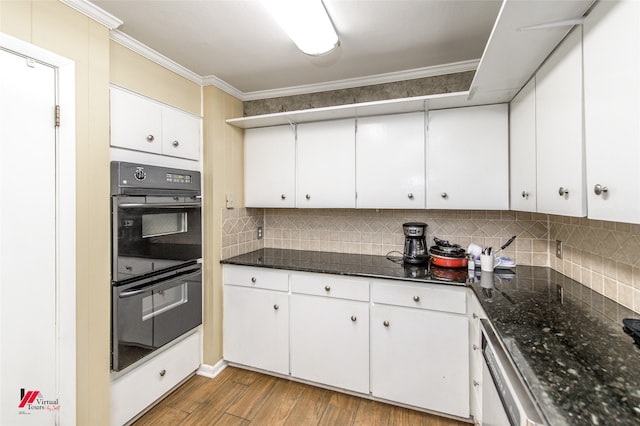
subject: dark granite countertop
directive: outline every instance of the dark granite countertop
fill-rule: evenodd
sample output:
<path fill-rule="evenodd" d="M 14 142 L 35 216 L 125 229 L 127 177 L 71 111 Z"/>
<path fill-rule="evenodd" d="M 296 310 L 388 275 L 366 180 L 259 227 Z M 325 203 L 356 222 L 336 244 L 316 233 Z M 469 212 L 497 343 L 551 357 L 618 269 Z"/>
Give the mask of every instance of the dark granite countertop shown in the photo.
<path fill-rule="evenodd" d="M 544 267 L 517 266 L 514 270 L 483 274 L 477 269 L 473 280 L 467 280 L 467 270 L 456 271 L 404 266 L 380 256 L 272 249 L 264 249 L 225 260 L 221 263 L 312 272 L 448 284 L 468 285 L 474 292 L 548 421 L 552 425 L 572 424 L 579 425 L 640 424 L 640 350 L 622 330 L 622 319 L 639 315 L 561 274 Z"/>

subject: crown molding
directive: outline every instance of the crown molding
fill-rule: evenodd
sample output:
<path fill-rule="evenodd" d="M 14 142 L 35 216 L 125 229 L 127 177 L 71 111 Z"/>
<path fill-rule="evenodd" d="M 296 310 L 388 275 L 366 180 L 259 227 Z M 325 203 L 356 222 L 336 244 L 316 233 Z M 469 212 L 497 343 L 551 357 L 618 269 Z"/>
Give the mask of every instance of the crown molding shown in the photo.
<path fill-rule="evenodd" d="M 375 75 L 357 78 L 338 80 L 325 83 L 295 86 L 278 89 L 249 92 L 242 92 L 241 100 L 246 101 L 298 95 L 359 87 L 410 80 L 435 76 L 476 70 L 480 61 L 481 60 L 478 59 L 441 65 Z"/>
<path fill-rule="evenodd" d="M 93 19 L 106 27 L 110 30 L 114 30 L 123 24 L 123 21 L 105 11 L 94 4 L 86 0 L 58 0 L 62 3 L 78 11 L 88 17 Z"/>
<path fill-rule="evenodd" d="M 143 44 L 126 34 L 116 29 L 110 31 L 110 39 L 124 46 L 171 71 L 199 85 L 203 85 L 203 81 L 202 77 L 163 55 Z"/>
<path fill-rule="evenodd" d="M 202 86 L 214 86 L 233 96 L 242 101 L 247 101 L 245 93 L 241 91 L 227 83 L 223 80 L 213 75 L 202 77 Z"/>

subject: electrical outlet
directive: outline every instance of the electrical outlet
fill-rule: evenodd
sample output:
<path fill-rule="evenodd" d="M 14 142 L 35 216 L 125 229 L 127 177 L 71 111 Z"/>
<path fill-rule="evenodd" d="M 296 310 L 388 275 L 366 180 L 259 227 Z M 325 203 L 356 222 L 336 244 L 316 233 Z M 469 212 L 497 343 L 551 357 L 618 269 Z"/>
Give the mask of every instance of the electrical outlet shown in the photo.
<path fill-rule="evenodd" d="M 558 240 L 556 240 L 556 257 L 560 258 L 561 260 L 563 257 L 563 250 L 562 241 Z"/>
<path fill-rule="evenodd" d="M 263 237 L 263 229 L 261 226 L 257 228 L 257 239 L 262 239 Z"/>
<path fill-rule="evenodd" d="M 234 208 L 234 197 L 232 193 L 228 193 L 226 196 L 226 207 L 227 209 L 231 209 Z"/>

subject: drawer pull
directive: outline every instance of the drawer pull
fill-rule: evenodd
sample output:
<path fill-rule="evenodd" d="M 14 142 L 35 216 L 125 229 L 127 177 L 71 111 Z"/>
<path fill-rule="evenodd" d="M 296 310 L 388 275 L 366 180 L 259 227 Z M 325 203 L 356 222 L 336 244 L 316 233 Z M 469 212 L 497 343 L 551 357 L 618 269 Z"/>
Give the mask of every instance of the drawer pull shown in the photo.
<path fill-rule="evenodd" d="M 332 288 L 328 285 L 327 285 L 324 287 L 325 291 L 329 292 L 331 289 Z"/>
<path fill-rule="evenodd" d="M 151 134 L 147 136 L 146 139 L 149 142 L 153 142 L 155 139 L 155 137 Z"/>
<path fill-rule="evenodd" d="M 355 316 L 351 316 L 351 321 L 355 322 L 357 319 L 357 317 Z"/>
<path fill-rule="evenodd" d="M 478 319 L 478 315 L 475 313 L 472 314 L 473 319 Z"/>
<path fill-rule="evenodd" d="M 418 302 L 420 301 L 420 297 L 418 296 L 414 296 L 413 298 L 414 302 Z"/>
<path fill-rule="evenodd" d="M 164 377 L 166 373 L 166 370 L 164 369 L 160 371 L 159 374 L 162 377 Z"/>
<path fill-rule="evenodd" d="M 384 328 L 385 327 L 389 327 L 390 324 L 389 321 L 383 321 Z"/>
<path fill-rule="evenodd" d="M 274 304 L 273 308 L 274 310 L 278 310 L 279 309 L 279 305 L 278 304 Z"/>
<path fill-rule="evenodd" d="M 474 351 L 479 349 L 479 346 L 475 344 L 472 346 Z"/>
<path fill-rule="evenodd" d="M 128 265 L 126 265 L 125 268 L 127 271 L 132 271 L 132 266 Z"/>
<path fill-rule="evenodd" d="M 252 283 L 256 283 L 257 282 L 257 278 L 256 277 L 252 277 L 251 280 Z"/>
<path fill-rule="evenodd" d="M 478 381 L 474 380 L 473 381 L 473 385 L 474 387 L 478 387 L 480 384 Z"/>

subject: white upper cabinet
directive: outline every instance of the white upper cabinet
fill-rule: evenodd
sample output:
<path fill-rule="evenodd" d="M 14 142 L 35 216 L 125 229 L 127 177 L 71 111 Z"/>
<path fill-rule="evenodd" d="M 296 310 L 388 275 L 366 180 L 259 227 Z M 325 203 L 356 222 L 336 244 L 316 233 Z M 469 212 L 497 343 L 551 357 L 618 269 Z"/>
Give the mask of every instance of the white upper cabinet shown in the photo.
<path fill-rule="evenodd" d="M 304 208 L 355 208 L 355 119 L 300 124 L 297 127 L 297 206 Z"/>
<path fill-rule="evenodd" d="M 537 186 L 536 179 L 536 132 L 535 109 L 535 77 L 529 81 L 512 101 L 510 105 L 510 120 L 509 124 L 510 144 L 509 156 L 510 176 L 510 204 L 511 210 L 536 212 L 536 190 Z"/>
<path fill-rule="evenodd" d="M 595 219 L 635 223 L 640 223 L 640 199 L 638 190 L 640 182 L 640 4 L 636 1 L 620 1 L 616 2 L 599 2 L 584 22 L 584 74 L 585 130 L 587 176 L 588 217 Z"/>
<path fill-rule="evenodd" d="M 295 207 L 295 127 L 288 125 L 250 129 L 245 130 L 245 161 L 244 165 L 245 191 L 245 206 L 250 207 Z"/>
<path fill-rule="evenodd" d="M 582 84 L 582 65 L 581 26 L 571 32 L 548 58 L 536 74 L 536 98 L 535 103 L 536 119 L 537 167 L 537 208 L 539 212 L 569 216 L 586 216 L 584 150 L 583 131 Z"/>
<path fill-rule="evenodd" d="M 356 174 L 357 208 L 425 208 L 425 117 L 423 112 L 371 117 L 358 119 L 356 142 Z"/>
<path fill-rule="evenodd" d="M 110 96 L 111 146 L 152 153 L 195 160 L 200 160 L 201 131 L 201 118 L 192 114 L 173 108 L 155 101 L 116 87 L 111 87 Z"/>
<path fill-rule="evenodd" d="M 433 111 L 429 112 L 427 150 L 427 209 L 462 209 L 507 210 L 509 206 L 508 127 L 508 104 L 503 104 Z"/>

